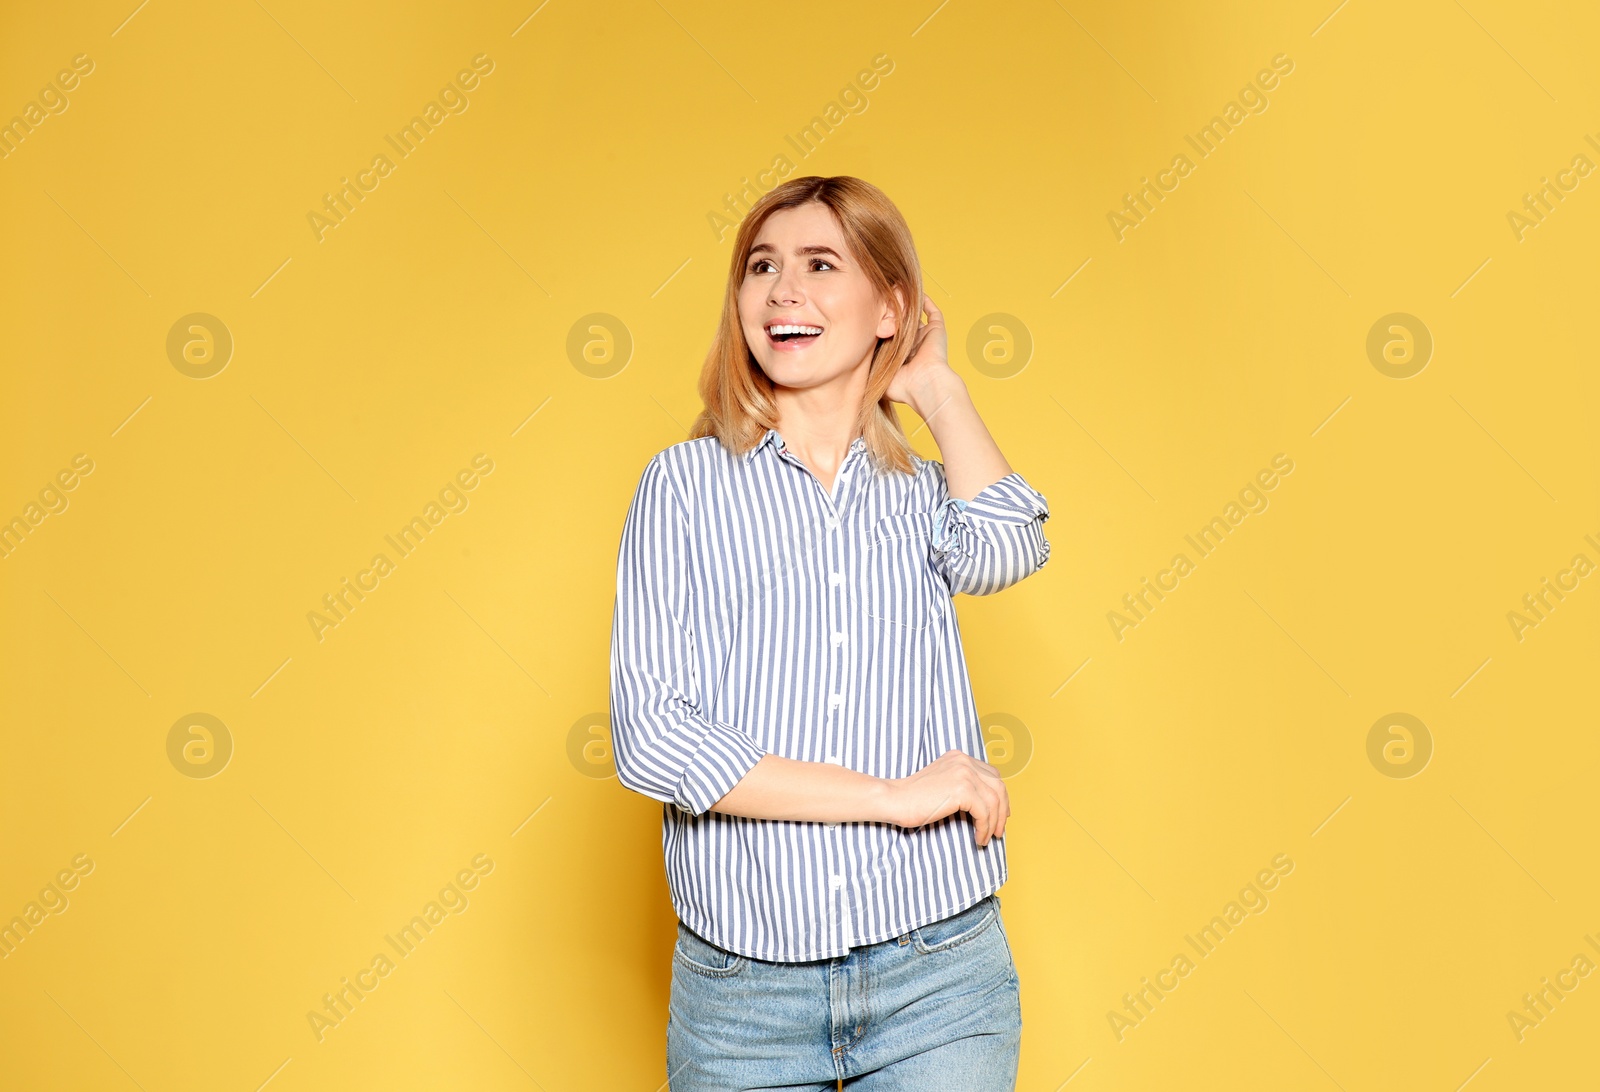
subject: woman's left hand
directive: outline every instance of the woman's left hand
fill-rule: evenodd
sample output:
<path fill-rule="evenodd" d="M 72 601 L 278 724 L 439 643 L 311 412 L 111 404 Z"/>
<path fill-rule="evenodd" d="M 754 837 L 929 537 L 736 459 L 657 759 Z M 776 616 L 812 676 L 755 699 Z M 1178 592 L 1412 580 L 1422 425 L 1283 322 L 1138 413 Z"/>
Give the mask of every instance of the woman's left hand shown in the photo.
<path fill-rule="evenodd" d="M 889 386 L 887 394 L 891 400 L 912 405 L 920 414 L 919 403 L 924 402 L 944 381 L 958 379 L 948 363 L 947 346 L 948 337 L 942 314 L 930 297 L 924 294 L 922 304 L 928 315 L 928 323 L 920 328 L 912 355 L 902 367 Z"/>

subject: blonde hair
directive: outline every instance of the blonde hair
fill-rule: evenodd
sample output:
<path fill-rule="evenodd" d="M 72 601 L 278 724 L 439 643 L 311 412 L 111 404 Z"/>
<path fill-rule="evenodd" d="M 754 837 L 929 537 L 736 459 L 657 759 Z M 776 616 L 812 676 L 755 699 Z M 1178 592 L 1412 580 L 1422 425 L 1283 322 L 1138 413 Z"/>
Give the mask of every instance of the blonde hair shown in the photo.
<path fill-rule="evenodd" d="M 912 448 L 885 393 L 902 365 L 911 357 L 918 335 L 923 296 L 921 272 L 910 230 L 898 209 L 880 189 L 854 176 L 811 176 L 787 180 L 759 199 L 740 224 L 734 243 L 722 315 L 697 384 L 704 406 L 691 428 L 690 439 L 714 435 L 734 455 L 748 451 L 778 421 L 773 383 L 754 361 L 739 320 L 738 295 L 747 271 L 750 251 L 765 221 L 777 211 L 815 202 L 831 210 L 849 249 L 880 296 L 899 312 L 896 334 L 877 341 L 857 425 L 876 464 L 912 473 Z"/>

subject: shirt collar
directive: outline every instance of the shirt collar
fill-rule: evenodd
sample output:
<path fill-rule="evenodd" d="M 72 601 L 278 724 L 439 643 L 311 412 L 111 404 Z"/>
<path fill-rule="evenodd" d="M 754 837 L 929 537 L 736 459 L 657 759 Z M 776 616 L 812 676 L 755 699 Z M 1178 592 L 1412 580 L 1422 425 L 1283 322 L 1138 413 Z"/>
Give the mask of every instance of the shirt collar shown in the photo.
<path fill-rule="evenodd" d="M 770 443 L 774 446 L 774 450 L 780 450 L 784 447 L 784 443 L 776 428 L 768 428 L 761 438 L 749 451 L 745 453 L 744 460 L 747 464 L 753 460 L 759 452 Z M 865 437 L 855 437 L 847 451 L 847 457 L 851 454 L 866 447 Z"/>
<path fill-rule="evenodd" d="M 762 449 L 770 443 L 781 448 L 782 443 L 781 438 L 775 428 L 768 428 L 761 438 L 749 451 L 745 453 L 744 460 L 747 463 L 751 462 Z"/>

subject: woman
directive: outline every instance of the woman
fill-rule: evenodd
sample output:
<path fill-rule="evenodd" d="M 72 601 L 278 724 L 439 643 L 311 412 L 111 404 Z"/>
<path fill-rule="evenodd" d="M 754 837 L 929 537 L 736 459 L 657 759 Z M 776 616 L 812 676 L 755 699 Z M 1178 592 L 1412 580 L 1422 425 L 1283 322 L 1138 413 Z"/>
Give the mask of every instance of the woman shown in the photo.
<path fill-rule="evenodd" d="M 621 534 L 611 667 L 613 744 L 619 782 L 662 803 L 664 863 L 679 924 L 667 1025 L 667 1065 L 672 1092 L 742 1089 L 985 1090 L 1014 1088 L 1021 1028 L 1019 983 L 994 892 L 1006 879 L 1003 835 L 1010 803 L 997 769 L 987 763 L 951 595 L 995 593 L 1038 570 L 1048 559 L 1046 500 L 1007 465 L 948 360 L 942 314 L 924 294 L 910 230 L 888 197 L 859 178 L 806 176 L 783 183 L 754 205 L 737 233 L 721 322 L 699 383 L 704 406 L 689 439 L 659 452 L 645 467 Z M 911 449 L 891 405 L 905 402 L 927 422 L 945 462 L 922 460 Z"/>

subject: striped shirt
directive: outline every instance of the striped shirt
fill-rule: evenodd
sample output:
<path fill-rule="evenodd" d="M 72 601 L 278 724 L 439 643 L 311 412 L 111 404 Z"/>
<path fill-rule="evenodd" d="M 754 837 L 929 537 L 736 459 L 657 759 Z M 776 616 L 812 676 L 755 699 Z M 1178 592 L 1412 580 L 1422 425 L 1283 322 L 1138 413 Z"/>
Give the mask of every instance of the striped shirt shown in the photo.
<path fill-rule="evenodd" d="M 914 474 L 874 470 L 863 438 L 852 441 L 831 493 L 770 428 L 753 450 L 734 456 L 713 436 L 678 443 L 656 454 L 644 469 L 622 528 L 611 651 L 611 725 L 617 777 L 622 786 L 663 802 L 662 842 L 671 899 L 680 921 L 705 939 L 735 953 L 767 961 L 792 962 L 836 957 L 962 911 L 1002 886 L 1007 876 L 1003 837 L 977 847 L 970 817 L 960 812 L 913 829 L 876 821 L 833 823 L 748 818 L 708 810 L 767 752 L 810 762 L 832 762 L 885 780 L 907 777 L 953 748 L 983 760 L 985 749 L 951 595 L 995 593 L 1037 571 L 1049 558 L 1047 501 L 1014 471 L 967 501 L 949 497 L 942 463 L 913 456 Z"/>

